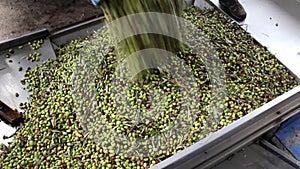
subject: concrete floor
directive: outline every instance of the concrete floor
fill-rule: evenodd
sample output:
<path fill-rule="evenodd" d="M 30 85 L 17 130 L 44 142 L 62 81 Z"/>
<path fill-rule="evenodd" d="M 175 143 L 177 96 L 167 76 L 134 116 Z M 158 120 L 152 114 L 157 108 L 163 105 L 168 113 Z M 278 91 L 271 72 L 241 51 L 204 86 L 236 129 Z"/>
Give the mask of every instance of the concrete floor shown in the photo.
<path fill-rule="evenodd" d="M 95 9 L 91 4 L 89 0 L 0 0 L 0 41 L 19 36 L 28 33 L 32 31 L 38 30 L 46 28 L 50 31 L 54 31 L 62 28 L 76 23 L 82 21 L 92 18 L 100 14 L 99 9 Z"/>

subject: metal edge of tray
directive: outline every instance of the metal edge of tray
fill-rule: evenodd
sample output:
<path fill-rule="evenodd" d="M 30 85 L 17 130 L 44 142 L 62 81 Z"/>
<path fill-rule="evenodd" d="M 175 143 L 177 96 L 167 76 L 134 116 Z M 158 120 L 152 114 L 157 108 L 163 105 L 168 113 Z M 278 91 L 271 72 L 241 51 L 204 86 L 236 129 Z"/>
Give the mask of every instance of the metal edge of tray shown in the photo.
<path fill-rule="evenodd" d="M 44 38 L 50 35 L 48 29 L 42 29 L 37 31 L 36 31 L 25 34 L 18 37 L 13 38 L 1 41 L 0 42 L 0 51 L 11 48 L 12 47 L 21 45 L 27 42 L 32 41 L 38 39 Z"/>
<path fill-rule="evenodd" d="M 215 7 L 214 3 L 213 3 L 209 0 L 194 0 L 193 6 L 200 8 L 200 9 L 211 8 L 217 9 L 219 12 L 219 9 Z"/>
<path fill-rule="evenodd" d="M 103 16 L 102 16 L 74 25 L 50 34 L 49 38 L 50 38 L 54 46 L 54 48 L 56 48 L 61 45 L 73 39 L 84 37 L 90 33 L 101 28 L 105 25 L 105 17 Z"/>
<path fill-rule="evenodd" d="M 172 156 L 152 167 L 153 169 L 160 168 L 184 168 L 184 169 L 197 167 L 203 169 L 211 167 L 225 158 L 232 153 L 253 141 L 274 127 L 278 125 L 299 112 L 300 110 L 300 86 L 299 86 L 278 97 L 272 101 L 257 109 L 247 115 L 207 137 L 178 153 Z"/>

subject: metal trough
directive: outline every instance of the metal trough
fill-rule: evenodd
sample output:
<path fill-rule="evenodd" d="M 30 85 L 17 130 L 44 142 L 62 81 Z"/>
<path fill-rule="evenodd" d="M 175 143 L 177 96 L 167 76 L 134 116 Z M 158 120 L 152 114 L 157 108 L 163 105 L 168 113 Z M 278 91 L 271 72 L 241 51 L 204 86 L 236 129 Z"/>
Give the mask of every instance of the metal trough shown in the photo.
<path fill-rule="evenodd" d="M 298 162 L 281 152 L 264 140 L 257 143 L 256 140 L 261 140 L 262 136 L 278 127 L 282 123 L 296 114 L 300 111 L 300 86 L 299 86 L 249 114 L 191 146 L 154 166 L 153 168 L 197 168 L 202 169 L 216 167 L 222 168 L 222 165 L 232 166 L 225 159 L 244 147 L 247 151 L 243 154 L 255 154 L 256 150 L 266 150 L 265 157 L 268 158 L 272 156 L 269 153 L 273 154 L 277 152 L 286 164 L 281 164 L 293 168 L 299 167 Z M 300 15 L 297 11 L 297 6 L 300 7 L 298 1 L 290 0 L 283 2 L 276 0 L 247 0 L 241 1 L 245 6 L 248 13 L 248 18 L 240 25 L 245 29 L 259 42 L 263 45 L 268 47 L 275 55 L 294 75 L 300 79 L 300 47 L 299 49 L 300 37 L 296 31 L 299 27 L 300 20 L 298 19 Z M 30 52 L 25 44 L 24 49 L 19 49 L 18 46 L 33 40 L 43 38 L 46 42 L 40 50 L 41 53 L 45 52 L 44 56 L 48 57 L 43 59 L 55 58 L 55 54 L 54 49 L 69 40 L 84 36 L 93 31 L 100 28 L 104 25 L 103 18 L 98 18 L 78 25 L 76 25 L 52 34 L 49 34 L 47 30 L 33 33 L 16 39 L 10 40 L 0 43 L 1 54 L 5 54 L 9 48 L 14 48 L 15 52 L 11 57 L 14 64 L 9 64 L 6 58 L 0 62 L 0 69 L 4 68 L 0 73 L 1 82 L 0 87 L 0 100 L 12 108 L 18 108 L 19 103 L 27 101 L 29 94 L 19 82 L 23 77 L 23 73 L 16 70 L 18 66 L 24 66 L 24 68 L 37 66 L 40 62 L 35 64 L 19 59 Z M 200 8 L 215 8 L 218 4 L 217 0 L 210 2 L 203 0 L 195 0 L 194 5 Z M 12 134 L 16 129 L 0 121 L 0 125 L 8 129 L 4 131 L 0 130 L 0 143 L 6 143 L 11 140 L 3 140 L 1 136 Z M 15 97 L 16 92 L 20 93 L 20 97 Z M 287 10 L 291 6 L 294 8 Z"/>

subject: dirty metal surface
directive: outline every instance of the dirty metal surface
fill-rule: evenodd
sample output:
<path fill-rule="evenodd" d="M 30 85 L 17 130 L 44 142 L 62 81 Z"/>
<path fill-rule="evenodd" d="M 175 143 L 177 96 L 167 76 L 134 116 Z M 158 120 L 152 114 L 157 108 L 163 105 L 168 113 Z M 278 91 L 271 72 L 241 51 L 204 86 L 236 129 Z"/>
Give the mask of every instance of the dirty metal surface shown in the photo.
<path fill-rule="evenodd" d="M 23 38 L 19 40 L 14 40 L 15 42 L 11 43 L 13 41 L 7 42 L 14 45 L 16 41 L 17 42 L 24 41 L 26 44 L 19 44 L 23 46 L 22 49 L 17 46 L 11 46 L 14 52 L 10 54 L 10 56 L 8 59 L 5 55 L 9 53 L 9 49 L 7 49 L 0 51 L 0 100 L 12 109 L 17 109 L 20 113 L 21 111 L 19 108 L 20 103 L 27 102 L 30 93 L 26 90 L 26 86 L 22 85 L 20 81 L 24 78 L 25 71 L 29 68 L 33 68 L 50 58 L 55 59 L 56 57 L 49 38 L 44 38 L 44 43 L 41 48 L 35 51 L 41 53 L 40 60 L 39 62 L 31 62 L 25 57 L 34 52 Z M 8 144 L 14 138 L 4 139 L 3 140 L 3 136 L 10 136 L 16 131 L 18 127 L 16 127 L 9 125 L 4 121 L 0 120 L 0 143 Z M 22 67 L 22 71 L 19 71 L 20 67 Z M 7 43 L 3 44 L 7 46 Z M 29 37 L 25 36 L 27 38 Z"/>
<path fill-rule="evenodd" d="M 105 18 L 102 16 L 76 25 L 66 28 L 56 32 L 52 33 L 50 37 L 52 44 L 53 42 L 54 48 L 60 47 L 59 46 L 64 44 L 71 40 L 81 38 L 83 38 L 92 33 L 96 30 L 101 29 L 105 24 Z"/>
<path fill-rule="evenodd" d="M 213 7 L 210 3 L 210 1 L 206 0 L 195 0 L 193 5 L 201 9 L 213 9 Z"/>
<path fill-rule="evenodd" d="M 50 41 L 47 37 L 40 49 L 35 51 L 41 53 L 40 62 L 33 62 L 29 61 L 26 57 L 30 54 L 34 52 L 27 43 L 22 45 L 24 47 L 21 49 L 17 46 L 12 48 L 14 52 L 10 54 L 10 57 L 8 59 L 6 56 L 9 52 L 9 49 L 1 51 L 0 56 L 0 100 L 7 105 L 13 109 L 18 109 L 20 103 L 27 102 L 29 94 L 26 89 L 26 86 L 22 85 L 20 81 L 24 78 L 24 74 L 28 68 L 33 68 L 50 58 L 55 59 L 56 57 Z M 22 67 L 22 71 L 18 70 Z"/>

